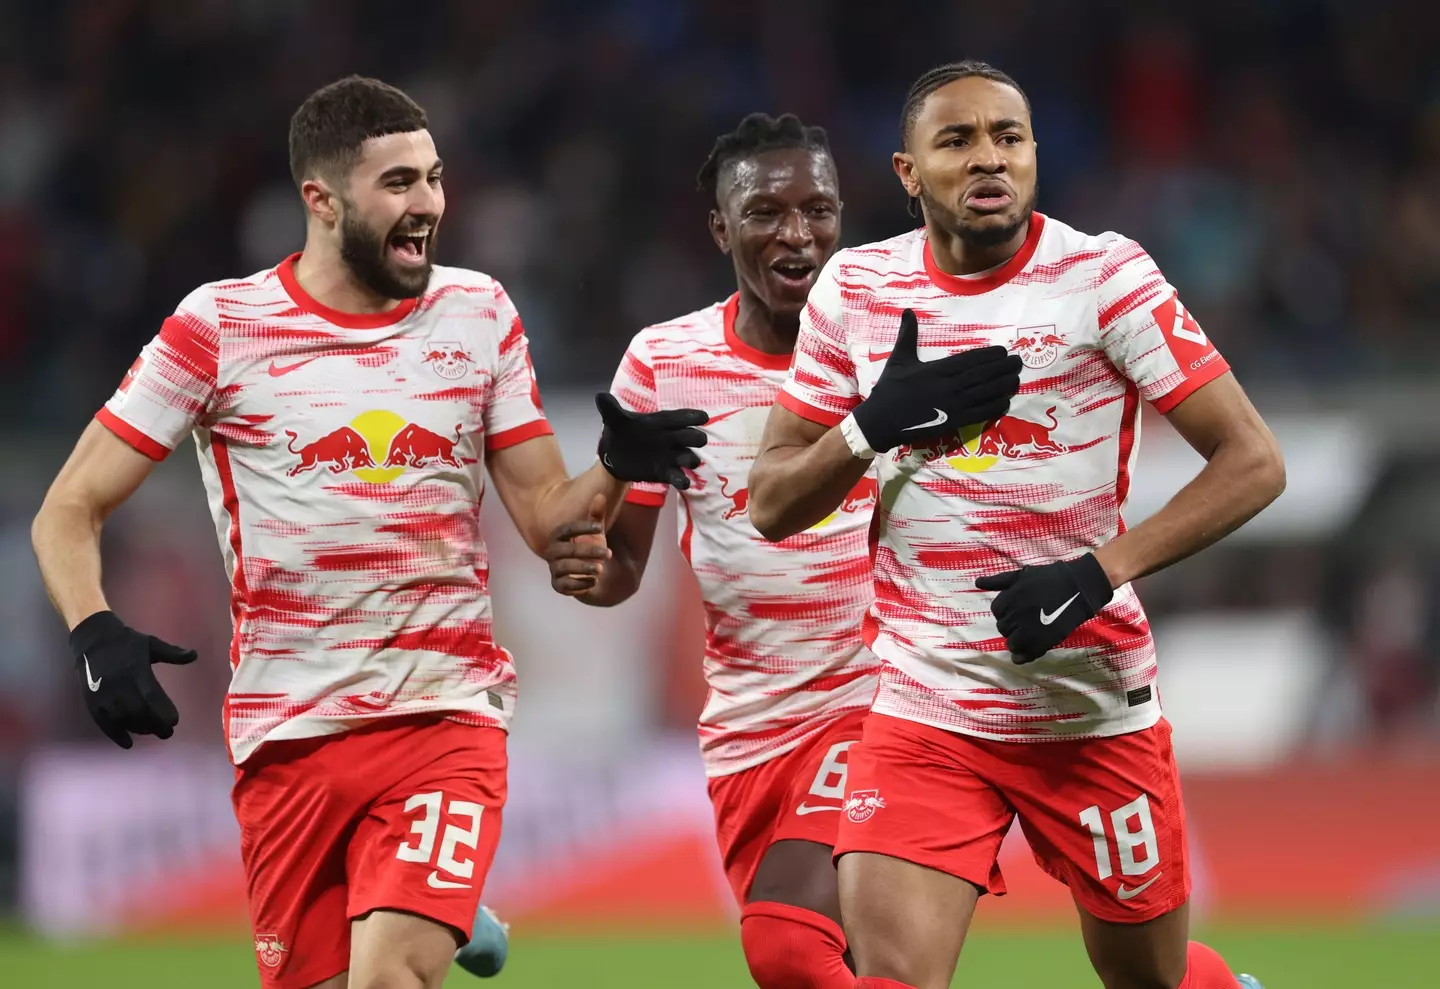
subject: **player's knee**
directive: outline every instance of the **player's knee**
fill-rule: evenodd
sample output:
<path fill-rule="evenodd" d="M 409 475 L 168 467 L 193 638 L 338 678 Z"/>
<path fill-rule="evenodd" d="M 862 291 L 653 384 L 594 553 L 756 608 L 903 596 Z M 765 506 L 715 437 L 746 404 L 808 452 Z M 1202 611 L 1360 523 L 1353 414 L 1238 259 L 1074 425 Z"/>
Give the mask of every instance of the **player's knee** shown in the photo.
<path fill-rule="evenodd" d="M 408 959 L 402 956 L 387 960 L 364 971 L 351 970 L 348 989 L 428 989 L 439 984 L 439 979 L 427 971 L 418 959 Z"/>
<path fill-rule="evenodd" d="M 1097 973 L 1105 989 L 1178 989 L 1185 977 L 1185 968 L 1183 963 L 1177 971 L 1167 970 L 1166 966 L 1138 965 L 1122 963 L 1108 966 L 1104 969 L 1097 968 Z"/>

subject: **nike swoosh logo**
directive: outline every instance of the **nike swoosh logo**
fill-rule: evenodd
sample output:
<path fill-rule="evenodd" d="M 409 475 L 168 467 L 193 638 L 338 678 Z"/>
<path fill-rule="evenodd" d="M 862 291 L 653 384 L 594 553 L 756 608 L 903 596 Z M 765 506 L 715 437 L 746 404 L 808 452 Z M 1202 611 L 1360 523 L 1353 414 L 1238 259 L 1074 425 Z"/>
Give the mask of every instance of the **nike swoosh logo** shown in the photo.
<path fill-rule="evenodd" d="M 305 359 L 289 365 L 278 365 L 272 360 L 268 368 L 268 374 L 273 377 L 278 377 L 300 368 L 324 355 L 318 355 L 318 356 Z"/>
<path fill-rule="evenodd" d="M 876 362 L 888 359 L 894 351 L 877 352 L 872 349 L 868 355 L 871 362 Z"/>
<path fill-rule="evenodd" d="M 1159 879 L 1162 873 L 1158 873 L 1143 884 L 1133 888 L 1127 888 L 1122 881 L 1117 891 L 1116 895 L 1119 900 L 1127 901 L 1137 896 Z"/>
<path fill-rule="evenodd" d="M 88 689 L 92 692 L 97 692 L 104 678 L 93 678 L 91 672 L 88 662 L 88 656 L 83 657 L 84 663 L 84 670 Z"/>
<path fill-rule="evenodd" d="M 902 431 L 908 431 L 941 425 L 948 421 L 948 414 L 937 408 L 933 410 L 937 413 L 937 417 L 929 421 L 909 427 L 905 427 Z"/>
<path fill-rule="evenodd" d="M 453 882 L 445 880 L 439 878 L 438 871 L 432 871 L 427 878 L 427 882 L 430 887 L 437 889 L 454 889 L 471 888 L 471 884 L 467 883 Z"/>
<path fill-rule="evenodd" d="M 1040 620 L 1041 624 L 1047 626 L 1053 623 L 1078 597 L 1078 592 L 1066 601 L 1053 612 L 1046 613 L 1042 608 L 1040 612 Z"/>
<path fill-rule="evenodd" d="M 827 811 L 839 811 L 843 808 L 840 805 L 828 806 L 823 805 L 813 806 L 802 803 L 796 810 L 796 814 L 802 816 L 818 812 Z"/>

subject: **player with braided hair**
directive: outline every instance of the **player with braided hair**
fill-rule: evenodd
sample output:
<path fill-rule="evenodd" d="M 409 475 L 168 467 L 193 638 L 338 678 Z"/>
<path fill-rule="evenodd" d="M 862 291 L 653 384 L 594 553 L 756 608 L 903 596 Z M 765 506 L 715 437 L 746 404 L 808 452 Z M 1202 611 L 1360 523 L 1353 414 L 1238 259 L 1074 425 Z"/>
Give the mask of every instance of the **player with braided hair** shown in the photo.
<path fill-rule="evenodd" d="M 788 114 L 775 118 L 756 112 L 718 139 L 699 173 L 699 184 L 711 197 L 710 228 L 717 247 L 732 258 L 738 291 L 727 300 L 639 332 L 623 358 L 612 392 L 627 408 L 640 412 L 679 407 L 704 408 L 712 413 L 703 461 L 680 498 L 680 546 L 700 583 L 708 622 L 704 669 L 711 690 L 698 726 L 724 868 L 742 910 L 741 937 L 752 976 L 762 989 L 849 989 L 855 978 L 847 964 L 832 851 L 845 792 L 848 753 L 875 688 L 875 662 L 861 640 L 862 619 L 871 602 L 867 532 L 877 493 L 872 479 L 863 477 L 837 511 L 780 545 L 768 544 L 749 521 L 745 484 L 767 414 L 786 375 L 810 286 L 838 244 L 841 208 L 836 173 L 825 132 Z M 605 543 L 600 520 L 557 529 L 547 553 L 555 589 L 595 606 L 617 605 L 635 593 L 647 564 L 666 488 L 635 484 Z"/>

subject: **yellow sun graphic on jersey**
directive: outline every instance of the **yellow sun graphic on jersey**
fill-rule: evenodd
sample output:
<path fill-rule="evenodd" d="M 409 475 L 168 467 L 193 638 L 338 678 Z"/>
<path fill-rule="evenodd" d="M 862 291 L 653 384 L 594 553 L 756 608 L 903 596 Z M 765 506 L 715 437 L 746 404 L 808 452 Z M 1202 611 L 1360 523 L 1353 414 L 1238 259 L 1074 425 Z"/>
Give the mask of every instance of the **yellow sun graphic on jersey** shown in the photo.
<path fill-rule="evenodd" d="M 390 410 L 371 410 L 359 414 L 349 424 L 366 442 L 372 459 L 376 466 L 353 469 L 353 474 L 361 480 L 376 484 L 387 484 L 405 472 L 404 466 L 384 466 L 390 450 L 390 445 L 397 433 L 407 425 L 407 420 Z"/>
<path fill-rule="evenodd" d="M 962 428 L 960 432 L 961 444 L 961 454 L 946 458 L 946 462 L 955 470 L 966 473 L 976 473 L 986 471 L 1000 459 L 998 452 L 992 454 L 980 455 L 983 436 L 987 423 L 976 423 Z"/>

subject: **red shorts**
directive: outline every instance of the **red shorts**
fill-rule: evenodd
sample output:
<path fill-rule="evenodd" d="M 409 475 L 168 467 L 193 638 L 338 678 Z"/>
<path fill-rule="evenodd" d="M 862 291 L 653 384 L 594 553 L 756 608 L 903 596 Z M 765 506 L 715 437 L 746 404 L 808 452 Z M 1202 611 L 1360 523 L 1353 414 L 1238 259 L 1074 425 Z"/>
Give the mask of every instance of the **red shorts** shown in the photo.
<path fill-rule="evenodd" d="M 349 970 L 351 920 L 381 908 L 414 913 L 454 928 L 463 941 L 469 937 L 484 882 L 498 843 L 506 794 L 506 734 L 499 728 L 466 726 L 434 717 L 396 719 L 327 737 L 269 742 L 237 770 L 233 800 L 242 835 L 242 852 L 261 981 L 265 989 L 304 989 Z"/>
<path fill-rule="evenodd" d="M 850 752 L 850 788 L 834 854 L 872 852 L 907 860 L 962 878 L 993 894 L 1006 891 L 996 859 L 1003 837 L 1016 816 L 1043 870 L 1069 886 L 1078 905 L 1101 920 L 1135 924 L 1159 917 L 1187 901 L 1191 886 L 1180 785 L 1171 743 L 1171 725 L 1163 720 L 1146 730 L 1113 737 L 1038 743 L 994 742 L 884 715 L 870 714 L 860 743 Z"/>
<path fill-rule="evenodd" d="M 770 845 L 780 840 L 807 840 L 833 847 L 847 785 L 847 750 L 860 739 L 866 712 L 857 712 L 840 718 L 793 749 L 750 769 L 710 779 L 708 787 L 715 814 L 717 838 L 725 872 L 740 906 L 745 905 L 757 868 Z"/>

